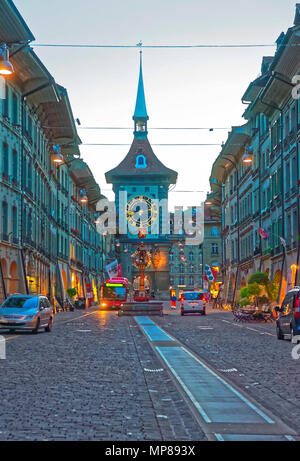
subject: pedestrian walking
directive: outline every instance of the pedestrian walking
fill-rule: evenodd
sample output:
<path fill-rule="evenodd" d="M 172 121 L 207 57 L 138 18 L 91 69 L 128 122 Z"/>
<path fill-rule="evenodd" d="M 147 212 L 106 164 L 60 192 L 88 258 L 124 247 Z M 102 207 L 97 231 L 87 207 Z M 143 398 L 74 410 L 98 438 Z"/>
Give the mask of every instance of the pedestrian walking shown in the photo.
<path fill-rule="evenodd" d="M 171 308 L 176 309 L 176 303 L 177 299 L 176 296 L 172 296 L 171 299 Z"/>

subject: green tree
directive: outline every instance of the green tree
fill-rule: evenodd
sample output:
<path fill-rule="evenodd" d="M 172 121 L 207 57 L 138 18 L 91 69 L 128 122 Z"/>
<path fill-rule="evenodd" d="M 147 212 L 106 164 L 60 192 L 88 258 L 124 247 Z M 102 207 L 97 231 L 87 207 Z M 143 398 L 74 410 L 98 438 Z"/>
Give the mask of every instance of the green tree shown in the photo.
<path fill-rule="evenodd" d="M 71 299 L 72 299 L 76 296 L 77 292 L 75 288 L 68 288 L 67 291 L 67 293 L 70 298 Z"/>

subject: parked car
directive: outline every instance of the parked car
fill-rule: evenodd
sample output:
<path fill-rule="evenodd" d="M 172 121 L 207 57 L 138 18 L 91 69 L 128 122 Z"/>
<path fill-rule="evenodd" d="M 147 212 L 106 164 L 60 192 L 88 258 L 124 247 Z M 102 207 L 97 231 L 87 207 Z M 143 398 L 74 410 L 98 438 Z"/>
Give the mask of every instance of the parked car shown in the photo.
<path fill-rule="evenodd" d="M 205 304 L 206 304 L 205 293 L 203 292 L 196 292 L 193 291 L 189 292 L 183 292 L 181 295 L 180 300 L 181 314 L 182 316 L 189 313 L 198 313 L 202 315 L 206 315 L 206 311 Z"/>
<path fill-rule="evenodd" d="M 298 342 L 296 336 L 300 335 L 300 287 L 295 287 L 287 293 L 283 301 L 281 306 L 277 306 L 275 309 L 279 315 L 276 321 L 276 327 L 277 337 L 280 341 L 287 338 L 294 342 Z"/>
<path fill-rule="evenodd" d="M 16 330 L 30 330 L 34 333 L 38 333 L 39 328 L 44 328 L 46 332 L 51 332 L 54 316 L 52 307 L 47 297 L 40 295 L 18 295 L 20 294 L 10 296 L 4 301 L 0 307 L 0 331 L 4 329 L 13 332 Z"/>

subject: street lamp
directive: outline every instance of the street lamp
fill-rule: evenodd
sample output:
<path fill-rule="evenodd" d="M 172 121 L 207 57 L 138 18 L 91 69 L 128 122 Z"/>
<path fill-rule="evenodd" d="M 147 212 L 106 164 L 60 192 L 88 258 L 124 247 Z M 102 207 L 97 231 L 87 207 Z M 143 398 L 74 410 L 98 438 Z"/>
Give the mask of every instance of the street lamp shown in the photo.
<path fill-rule="evenodd" d="M 9 52 L 6 44 L 4 42 L 0 47 L 0 75 L 8 76 L 15 72 L 13 66 L 9 60 Z"/>
<path fill-rule="evenodd" d="M 80 201 L 82 204 L 86 204 L 88 202 L 88 198 L 86 194 L 86 190 L 84 189 L 83 188 L 80 192 L 81 198 L 80 197 Z"/>
<path fill-rule="evenodd" d="M 58 144 L 54 145 L 53 144 L 52 150 L 53 148 L 53 152 L 52 154 L 53 158 L 53 162 L 58 165 L 63 163 L 63 157 L 60 150 L 60 145 Z"/>
<path fill-rule="evenodd" d="M 243 163 L 248 164 L 252 163 L 253 161 L 253 148 L 252 146 L 247 148 L 242 158 Z"/>

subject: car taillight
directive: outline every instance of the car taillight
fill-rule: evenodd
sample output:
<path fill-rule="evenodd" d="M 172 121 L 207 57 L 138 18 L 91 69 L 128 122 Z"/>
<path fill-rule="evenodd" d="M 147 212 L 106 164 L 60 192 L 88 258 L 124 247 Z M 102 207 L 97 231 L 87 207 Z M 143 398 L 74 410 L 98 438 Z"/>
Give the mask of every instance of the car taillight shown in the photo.
<path fill-rule="evenodd" d="M 294 314 L 295 318 L 300 319 L 300 310 L 299 312 L 300 305 L 299 294 L 298 292 L 295 302 Z"/>

